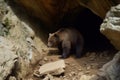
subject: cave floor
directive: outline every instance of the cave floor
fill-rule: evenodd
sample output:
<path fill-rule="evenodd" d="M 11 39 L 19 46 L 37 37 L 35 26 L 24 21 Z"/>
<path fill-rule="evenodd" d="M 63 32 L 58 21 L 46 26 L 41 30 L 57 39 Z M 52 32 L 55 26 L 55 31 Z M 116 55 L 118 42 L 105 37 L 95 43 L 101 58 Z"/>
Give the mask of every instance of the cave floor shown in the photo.
<path fill-rule="evenodd" d="M 91 76 L 97 73 L 100 68 L 106 63 L 112 59 L 116 51 L 108 50 L 109 51 L 97 52 L 98 51 L 94 52 L 86 52 L 86 54 L 82 57 L 78 59 L 77 59 L 73 56 L 68 57 L 70 58 L 64 59 L 65 61 L 66 66 L 64 75 L 56 76 L 51 76 L 55 79 L 53 80 L 82 80 L 80 79 L 82 75 L 87 75 Z M 35 69 L 34 70 L 34 71 L 39 69 L 40 65 L 44 65 L 43 64 L 59 60 L 60 55 L 50 54 L 52 55 L 47 55 L 43 57 L 45 58 L 41 61 L 39 63 Z M 34 76 L 33 75 L 32 73 L 29 77 L 30 80 L 47 80 L 45 79 Z M 50 80 L 52 79 L 47 79 Z"/>

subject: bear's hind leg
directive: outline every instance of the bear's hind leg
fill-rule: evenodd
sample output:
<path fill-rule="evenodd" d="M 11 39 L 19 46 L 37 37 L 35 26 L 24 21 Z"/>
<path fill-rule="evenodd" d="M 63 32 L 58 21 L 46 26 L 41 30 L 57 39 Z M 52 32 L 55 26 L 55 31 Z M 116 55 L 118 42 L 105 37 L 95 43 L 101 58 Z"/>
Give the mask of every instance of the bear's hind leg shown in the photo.
<path fill-rule="evenodd" d="M 80 58 L 82 53 L 83 47 L 82 45 L 77 45 L 76 48 L 76 58 Z"/>

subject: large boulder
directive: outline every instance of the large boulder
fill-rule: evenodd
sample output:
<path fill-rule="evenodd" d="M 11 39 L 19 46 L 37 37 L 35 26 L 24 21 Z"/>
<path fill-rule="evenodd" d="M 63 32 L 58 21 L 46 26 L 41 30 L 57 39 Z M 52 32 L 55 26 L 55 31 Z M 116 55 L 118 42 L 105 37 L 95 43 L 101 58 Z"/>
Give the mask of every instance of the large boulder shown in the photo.
<path fill-rule="evenodd" d="M 120 73 L 119 75 L 120 69 L 120 52 L 118 52 L 111 61 L 110 61 L 104 65 L 103 66 L 96 75 L 91 78 L 90 80 L 120 80 Z"/>
<path fill-rule="evenodd" d="M 116 5 L 118 6 L 111 7 L 110 11 L 107 12 L 109 13 L 107 13 L 105 18 L 102 24 L 101 25 L 100 31 L 105 35 L 116 48 L 116 49 L 120 50 L 120 5 Z"/>
<path fill-rule="evenodd" d="M 10 7 L 7 7 L 8 12 L 4 16 L 2 20 L 2 24 L 4 24 L 4 26 L 1 25 L 0 28 L 1 33 L 3 34 L 5 31 L 1 29 L 8 28 L 6 27 L 10 28 L 7 30 L 7 34 L 3 35 L 0 36 L 4 36 L 7 41 L 6 40 L 2 40 L 4 43 L 3 45 L 7 48 L 3 49 L 5 48 L 1 47 L 1 37 L 0 40 L 0 60 L 3 62 L 0 62 L 0 65 L 4 64 L 8 64 L 4 66 L 7 66 L 11 69 L 7 71 L 6 67 L 5 70 L 1 71 L 3 69 L 0 69 L 0 73 L 2 73 L 2 75 L 0 74 L 2 77 L 2 79 L 0 79 L 1 80 L 4 80 L 3 74 L 8 78 L 10 78 L 6 76 L 10 75 L 8 76 L 14 75 L 17 80 L 24 79 L 28 76 L 25 75 L 28 75 L 33 72 L 32 71 L 33 67 L 44 57 L 42 56 L 44 53 L 42 50 L 42 48 L 46 47 L 44 43 L 43 43 L 39 37 L 35 36 L 35 33 L 28 24 L 20 20 L 14 13 L 11 9 Z M 15 69 L 13 69 L 14 67 L 14 65 L 16 58 L 14 55 L 17 55 L 18 57 L 17 61 L 15 65 Z M 11 68 L 14 72 L 12 75 L 11 71 L 12 73 Z M 10 63 L 8 63 L 7 62 L 7 61 L 9 62 L 10 59 Z M 6 60 L 4 59 L 5 57 L 6 59 Z M 5 73 L 2 72 L 5 71 Z M 3 68 L 4 70 L 4 67 Z"/>

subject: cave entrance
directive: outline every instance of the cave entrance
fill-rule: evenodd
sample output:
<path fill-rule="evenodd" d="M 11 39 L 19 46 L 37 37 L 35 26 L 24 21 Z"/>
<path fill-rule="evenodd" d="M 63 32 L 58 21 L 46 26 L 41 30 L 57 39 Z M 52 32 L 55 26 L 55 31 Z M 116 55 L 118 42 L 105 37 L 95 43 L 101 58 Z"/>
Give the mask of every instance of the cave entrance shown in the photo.
<path fill-rule="evenodd" d="M 85 42 L 85 47 L 84 45 L 85 50 L 94 51 L 101 51 L 106 50 L 114 48 L 113 47 L 110 43 L 108 39 L 103 35 L 101 34 L 99 28 L 100 30 L 100 26 L 103 20 L 104 19 L 102 19 L 98 16 L 93 13 L 93 12 L 86 8 L 81 10 L 80 11 L 77 7 L 77 9 L 75 9 L 69 12 L 65 15 L 64 16 L 62 20 L 61 20 L 59 25 L 67 27 L 65 26 L 71 26 L 75 28 L 81 32 L 84 38 Z"/>

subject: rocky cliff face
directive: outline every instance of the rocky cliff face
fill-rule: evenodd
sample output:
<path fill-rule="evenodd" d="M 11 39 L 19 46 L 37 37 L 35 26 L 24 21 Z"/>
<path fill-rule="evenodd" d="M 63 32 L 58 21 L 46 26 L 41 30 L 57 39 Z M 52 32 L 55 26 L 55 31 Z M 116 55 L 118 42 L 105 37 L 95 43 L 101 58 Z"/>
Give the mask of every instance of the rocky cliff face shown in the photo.
<path fill-rule="evenodd" d="M 31 74 L 32 70 L 38 61 L 43 58 L 41 52 L 44 53 L 41 48 L 46 47 L 42 40 L 36 36 L 35 37 L 35 32 L 24 22 L 19 19 L 14 13 L 9 6 L 6 5 L 1 11 L 5 12 L 4 14 L 0 15 L 1 19 L 0 24 L 0 80 L 7 80 L 5 79 L 11 80 L 9 79 L 14 80 L 19 79 L 17 80 L 24 79 L 30 72 Z M 5 4 L 3 1 L 2 5 L 3 3 Z"/>

